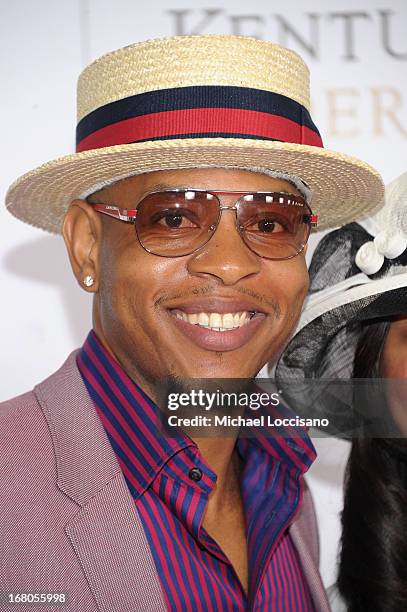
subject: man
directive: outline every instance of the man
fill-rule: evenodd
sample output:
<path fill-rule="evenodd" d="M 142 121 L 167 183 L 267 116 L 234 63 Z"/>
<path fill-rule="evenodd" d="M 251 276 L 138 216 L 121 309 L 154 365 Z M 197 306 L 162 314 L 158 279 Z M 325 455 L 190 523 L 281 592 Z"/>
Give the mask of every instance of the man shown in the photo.
<path fill-rule="evenodd" d="M 29 393 L 1 405 L 3 460 L 1 541 L 4 545 L 0 578 L 3 591 L 36 595 L 68 592 L 65 608 L 74 611 L 197 610 L 329 610 L 318 572 L 314 516 L 302 478 L 316 454 L 306 433 L 290 437 L 260 433 L 256 438 L 199 437 L 193 440 L 180 429 L 173 437 L 163 433 L 157 424 L 158 404 L 157 386 L 162 379 L 251 378 L 283 348 L 297 321 L 309 283 L 304 256 L 309 233 L 319 212 L 323 229 L 376 207 L 382 196 L 382 180 L 369 166 L 346 156 L 323 150 L 320 136 L 309 115 L 308 72 L 298 55 L 271 43 L 238 37 L 206 36 L 165 39 L 136 44 L 104 56 L 86 69 L 79 79 L 77 153 L 44 166 L 22 177 L 8 191 L 7 206 L 14 215 L 42 228 L 63 233 L 74 274 L 82 288 L 94 294 L 93 328 L 81 350 L 71 355 L 59 371 Z"/>

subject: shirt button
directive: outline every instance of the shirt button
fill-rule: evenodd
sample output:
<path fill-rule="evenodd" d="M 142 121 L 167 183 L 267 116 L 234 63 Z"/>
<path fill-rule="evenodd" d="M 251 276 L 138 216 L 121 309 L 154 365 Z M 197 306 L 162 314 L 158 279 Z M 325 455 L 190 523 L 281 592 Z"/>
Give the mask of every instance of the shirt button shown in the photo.
<path fill-rule="evenodd" d="M 200 481 L 203 475 L 202 470 L 196 467 L 195 467 L 190 470 L 188 475 L 190 479 L 196 482 Z"/>

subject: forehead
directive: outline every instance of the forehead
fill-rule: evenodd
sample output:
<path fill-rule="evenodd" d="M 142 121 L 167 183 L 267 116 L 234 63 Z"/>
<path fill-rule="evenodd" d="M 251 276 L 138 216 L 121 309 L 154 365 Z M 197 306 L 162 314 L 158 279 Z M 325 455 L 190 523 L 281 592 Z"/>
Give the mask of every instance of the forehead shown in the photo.
<path fill-rule="evenodd" d="M 193 188 L 232 191 L 283 191 L 300 195 L 297 189 L 286 180 L 274 178 L 262 173 L 238 169 L 208 168 L 191 168 L 174 170 L 156 171 L 127 178 L 99 191 L 97 195 L 124 199 L 140 197 L 151 191 L 189 187 Z"/>

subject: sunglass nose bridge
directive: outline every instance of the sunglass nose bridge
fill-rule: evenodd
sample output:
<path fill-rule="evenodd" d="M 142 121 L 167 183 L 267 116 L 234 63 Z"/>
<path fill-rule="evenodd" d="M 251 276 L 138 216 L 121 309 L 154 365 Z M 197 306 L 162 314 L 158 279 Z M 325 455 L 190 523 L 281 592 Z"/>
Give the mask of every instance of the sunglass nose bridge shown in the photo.
<path fill-rule="evenodd" d="M 236 216 L 236 226 L 240 234 L 240 229 L 241 227 L 237 220 L 237 215 L 238 207 L 236 202 L 234 205 L 226 206 L 221 206 L 219 203 L 219 216 L 218 220 L 214 223 L 211 224 L 208 229 L 209 233 L 214 233 L 218 226 L 221 220 L 221 214 L 226 210 L 234 211 Z"/>
<path fill-rule="evenodd" d="M 235 204 L 231 206 L 221 206 L 219 207 L 220 211 L 227 210 L 237 210 L 237 204 Z"/>
<path fill-rule="evenodd" d="M 233 205 L 227 206 L 223 206 L 219 205 L 219 216 L 217 222 L 211 224 L 208 229 L 208 233 L 211 234 L 211 238 L 212 238 L 219 225 L 221 221 L 221 216 L 223 211 L 228 210 L 235 212 L 235 219 L 236 221 L 235 226 L 240 237 L 243 243 L 250 251 L 254 252 L 249 246 L 244 239 L 244 226 L 239 222 L 238 209 L 238 201 Z M 255 254 L 259 256 L 256 252 Z"/>

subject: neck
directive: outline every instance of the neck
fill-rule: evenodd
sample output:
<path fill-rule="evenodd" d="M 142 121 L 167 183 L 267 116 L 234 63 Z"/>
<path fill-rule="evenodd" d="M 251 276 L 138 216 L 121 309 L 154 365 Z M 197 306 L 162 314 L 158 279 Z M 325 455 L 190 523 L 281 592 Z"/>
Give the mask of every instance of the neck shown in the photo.
<path fill-rule="evenodd" d="M 216 486 L 210 496 L 208 507 L 208 513 L 218 514 L 223 508 L 233 502 L 240 493 L 241 461 L 236 448 L 236 437 L 218 438 L 194 438 L 194 441 L 197 445 L 203 458 L 214 472 L 217 476 Z"/>

